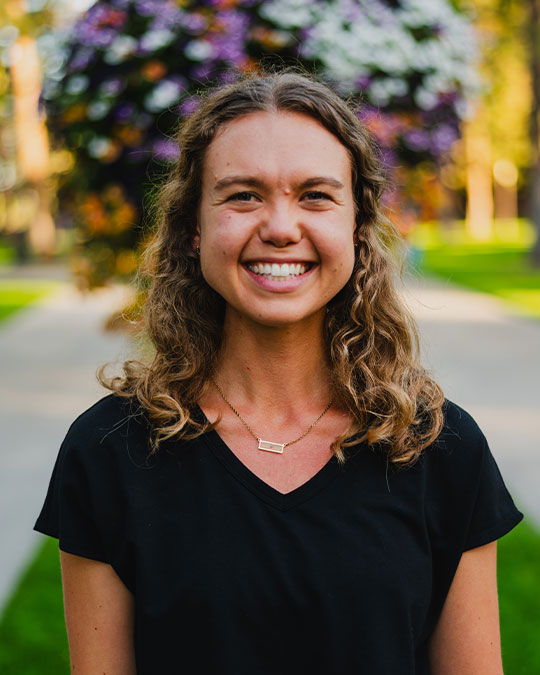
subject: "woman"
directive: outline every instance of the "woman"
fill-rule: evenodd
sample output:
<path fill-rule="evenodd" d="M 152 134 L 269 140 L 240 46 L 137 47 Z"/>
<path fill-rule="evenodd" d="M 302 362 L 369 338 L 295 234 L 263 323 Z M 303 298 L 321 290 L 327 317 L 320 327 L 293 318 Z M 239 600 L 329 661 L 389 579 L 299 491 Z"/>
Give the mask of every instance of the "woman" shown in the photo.
<path fill-rule="evenodd" d="M 161 194 L 159 231 L 150 252 L 152 283 L 146 308 L 146 328 L 156 350 L 150 365 L 126 361 L 123 374 L 107 384 L 113 392 L 76 420 L 64 441 L 37 529 L 60 539 L 67 628 L 73 669 L 80 673 L 203 673 L 279 675 L 291 673 L 485 675 L 502 673 L 496 586 L 496 540 L 522 519 L 506 490 L 482 433 L 468 414 L 447 400 L 415 359 L 415 332 L 394 288 L 391 249 L 396 236 L 379 209 L 384 183 L 371 139 L 353 111 L 327 87 L 299 74 L 287 72 L 250 77 L 211 93 L 179 132 L 181 156 Z"/>

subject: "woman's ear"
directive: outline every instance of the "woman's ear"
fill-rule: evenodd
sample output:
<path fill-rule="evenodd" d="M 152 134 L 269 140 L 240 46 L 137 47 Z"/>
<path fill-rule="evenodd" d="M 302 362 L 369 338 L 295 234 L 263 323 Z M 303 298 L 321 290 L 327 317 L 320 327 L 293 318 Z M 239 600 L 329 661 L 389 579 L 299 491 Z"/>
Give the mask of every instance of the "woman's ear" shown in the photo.
<path fill-rule="evenodd" d="M 192 247 L 194 251 L 195 252 L 196 252 L 198 256 L 200 252 L 200 234 L 198 228 L 192 238 Z"/>

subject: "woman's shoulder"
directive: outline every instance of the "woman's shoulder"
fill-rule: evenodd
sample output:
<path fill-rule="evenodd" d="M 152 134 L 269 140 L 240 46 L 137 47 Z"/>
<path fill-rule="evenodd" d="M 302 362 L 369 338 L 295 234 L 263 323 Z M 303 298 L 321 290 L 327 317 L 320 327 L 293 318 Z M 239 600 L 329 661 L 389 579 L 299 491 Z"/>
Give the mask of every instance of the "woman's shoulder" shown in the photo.
<path fill-rule="evenodd" d="M 95 455 L 101 448 L 110 451 L 111 447 L 120 447 L 125 446 L 127 440 L 133 441 L 139 438 L 146 447 L 149 436 L 149 429 L 146 416 L 138 401 L 132 398 L 122 397 L 115 394 L 110 394 L 99 400 L 78 416 L 70 426 L 63 443 L 63 447 L 67 450 L 71 449 L 82 456 L 88 453 Z"/>
<path fill-rule="evenodd" d="M 83 434 L 92 434 L 110 430 L 127 418 L 141 415 L 140 406 L 134 398 L 122 397 L 115 394 L 109 394 L 100 399 L 88 408 L 78 415 L 69 428 L 69 433 L 74 435 Z"/>
<path fill-rule="evenodd" d="M 437 440 L 421 454 L 428 521 L 434 536 L 444 538 L 452 531 L 462 537 L 461 551 L 485 544 L 505 534 L 521 520 L 522 516 L 515 506 L 502 477 L 495 459 L 492 454 L 485 436 L 474 418 L 466 410 L 446 399 L 444 406 L 444 426 Z"/>
<path fill-rule="evenodd" d="M 494 462 L 487 440 L 479 425 L 472 415 L 463 408 L 452 401 L 445 399 L 443 408 L 444 420 L 443 427 L 437 439 L 421 454 L 421 463 L 428 474 L 430 483 L 450 485 L 457 482 L 464 487 L 469 481 L 472 487 L 482 472 L 486 461 Z"/>
<path fill-rule="evenodd" d="M 449 399 L 445 399 L 443 406 L 444 423 L 441 432 L 434 445 L 435 448 L 442 449 L 453 450 L 476 447 L 485 443 L 485 436 L 473 416 L 463 408 Z"/>

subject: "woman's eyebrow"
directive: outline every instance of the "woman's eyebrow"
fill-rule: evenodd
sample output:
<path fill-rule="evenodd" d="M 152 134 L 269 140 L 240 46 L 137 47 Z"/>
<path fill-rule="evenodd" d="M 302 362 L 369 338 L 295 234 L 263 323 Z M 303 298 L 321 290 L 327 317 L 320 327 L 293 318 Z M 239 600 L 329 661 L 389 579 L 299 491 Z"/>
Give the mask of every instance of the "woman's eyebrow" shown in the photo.
<path fill-rule="evenodd" d="M 335 188 L 342 189 L 345 187 L 342 182 L 335 178 L 328 176 L 316 176 L 308 179 L 300 183 L 298 187 L 302 189 L 316 186 L 325 184 Z"/>
<path fill-rule="evenodd" d="M 224 177 L 216 182 L 214 186 L 214 191 L 219 191 L 228 187 L 235 184 L 239 184 L 260 188 L 265 186 L 264 181 L 255 177 L 249 176 L 244 176 L 236 175 L 234 176 Z"/>
<path fill-rule="evenodd" d="M 235 184 L 247 185 L 251 187 L 262 188 L 266 186 L 265 181 L 253 176 L 247 176 L 235 175 L 222 178 L 215 183 L 214 190 L 219 191 Z M 343 183 L 334 177 L 328 176 L 316 176 L 307 179 L 294 186 L 300 189 L 305 189 L 325 184 L 338 189 L 344 189 Z"/>

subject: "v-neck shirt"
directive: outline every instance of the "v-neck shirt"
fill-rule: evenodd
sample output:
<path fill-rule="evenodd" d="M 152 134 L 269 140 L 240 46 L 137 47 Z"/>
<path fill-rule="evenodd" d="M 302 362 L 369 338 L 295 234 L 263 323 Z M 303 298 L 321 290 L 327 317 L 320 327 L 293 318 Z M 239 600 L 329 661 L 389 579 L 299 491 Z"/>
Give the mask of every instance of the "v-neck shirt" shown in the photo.
<path fill-rule="evenodd" d="M 522 518 L 509 495 L 483 435 L 470 415 L 451 402 L 445 404 L 445 427 L 439 439 L 407 470 L 394 470 L 380 450 L 363 444 L 347 450 L 347 461 L 342 465 L 333 456 L 309 481 L 284 495 L 251 472 L 213 430 L 193 440 L 166 441 L 156 455 L 149 456 L 151 429 L 144 414 L 130 401 L 110 394 L 76 419 L 62 444 L 36 530 L 58 538 L 62 551 L 109 563 L 135 598 L 135 649 L 138 675 L 213 673 L 224 675 L 288 675 L 305 673 L 416 675 L 429 673 L 427 646 L 463 551 L 493 541 L 513 528 Z"/>

